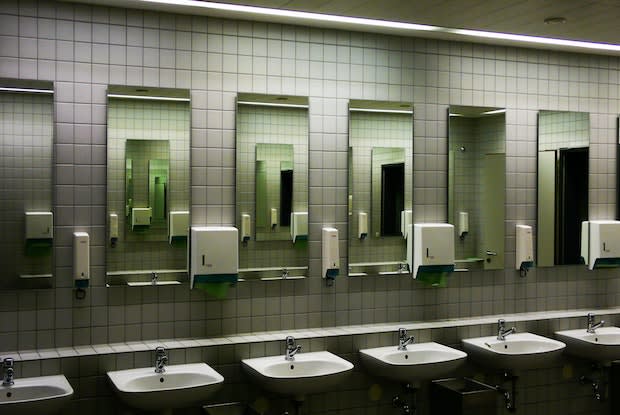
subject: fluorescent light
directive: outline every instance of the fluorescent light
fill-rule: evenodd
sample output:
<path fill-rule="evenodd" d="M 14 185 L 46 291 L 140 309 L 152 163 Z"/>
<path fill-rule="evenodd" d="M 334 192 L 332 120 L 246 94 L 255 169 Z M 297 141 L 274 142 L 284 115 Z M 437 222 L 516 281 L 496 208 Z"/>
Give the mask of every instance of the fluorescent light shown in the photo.
<path fill-rule="evenodd" d="M 465 116 L 463 114 L 455 113 L 449 113 L 449 117 L 461 117 Z"/>
<path fill-rule="evenodd" d="M 330 24 L 343 24 L 359 29 L 369 28 L 388 29 L 404 32 L 410 32 L 413 36 L 418 32 L 435 32 L 440 39 L 445 34 L 447 38 L 456 39 L 464 37 L 493 40 L 535 45 L 615 52 L 620 52 L 620 45 L 561 39 L 476 30 L 449 28 L 431 25 L 408 23 L 374 19 L 324 14 L 318 13 L 231 4 L 192 0 L 135 0 L 127 2 L 133 5 L 142 5 L 146 9 L 155 5 L 184 7 L 190 9 L 200 9 L 213 12 L 237 14 L 237 18 L 253 19 L 251 17 L 262 18 L 273 18 L 273 22 L 278 22 L 278 18 L 287 20 L 287 23 L 298 24 L 324 23 L 326 27 Z"/>
<path fill-rule="evenodd" d="M 14 87 L 0 87 L 0 91 L 7 92 L 31 93 L 53 94 L 54 92 L 53 90 L 41 89 L 24 88 Z"/>
<path fill-rule="evenodd" d="M 242 105 L 264 106 L 277 107 L 301 108 L 306 108 L 310 107 L 308 105 L 298 104 L 294 104 L 274 103 L 270 102 L 250 101 L 238 101 L 237 104 Z"/>
<path fill-rule="evenodd" d="M 495 109 L 497 110 L 492 110 L 484 112 L 482 112 L 482 115 L 491 115 L 495 114 L 504 113 L 506 112 L 506 109 Z"/>
<path fill-rule="evenodd" d="M 402 110 L 382 109 L 360 108 L 350 108 L 351 113 L 352 112 L 361 112 L 382 113 L 389 113 L 408 114 L 413 114 L 413 110 Z"/>
<path fill-rule="evenodd" d="M 158 96 L 138 95 L 114 94 L 107 94 L 108 98 L 134 99 L 145 100 L 171 101 L 180 102 L 190 102 L 190 98 L 167 97 Z"/>

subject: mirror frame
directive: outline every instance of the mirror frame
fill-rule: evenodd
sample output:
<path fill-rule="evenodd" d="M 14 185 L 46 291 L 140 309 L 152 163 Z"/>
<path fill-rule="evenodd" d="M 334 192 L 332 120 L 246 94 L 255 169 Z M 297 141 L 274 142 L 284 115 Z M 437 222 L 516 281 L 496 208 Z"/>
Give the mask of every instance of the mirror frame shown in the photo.
<path fill-rule="evenodd" d="M 25 238 L 25 212 L 52 212 L 52 238 L 43 242 L 47 245 L 43 248 L 46 253 L 44 263 L 33 265 L 29 270 L 21 271 L 17 270 L 18 274 L 10 275 L 8 271 L 5 272 L 0 283 L 0 289 L 27 289 L 50 288 L 54 287 L 55 256 L 54 252 L 56 233 L 53 226 L 56 204 L 54 186 L 56 182 L 56 171 L 55 167 L 56 157 L 56 137 L 54 87 L 53 81 L 0 78 L 0 93 L 51 97 L 50 104 L 51 115 L 49 143 L 50 150 L 48 172 L 50 180 L 48 206 L 44 209 L 30 209 L 25 207 L 17 212 L 18 218 L 15 223 L 19 232 L 2 232 L 7 248 L 11 246 L 20 247 L 22 251 L 15 252 L 14 258 L 22 257 L 19 263 L 30 262 L 32 257 L 25 252 L 26 246 L 24 242 Z M 3 249 L 3 254 L 14 255 Z M 43 272 L 39 272 L 39 264 Z"/>
<path fill-rule="evenodd" d="M 164 245 L 169 249 L 174 249 L 175 262 L 183 262 L 183 268 L 168 266 L 169 262 L 162 266 L 156 266 L 145 269 L 132 269 L 110 270 L 110 250 L 115 249 L 117 242 L 110 236 L 110 214 L 115 212 L 111 211 L 110 200 L 110 152 L 114 150 L 110 142 L 110 127 L 109 123 L 110 115 L 110 100 L 115 99 L 136 101 L 185 103 L 187 115 L 187 147 L 182 150 L 187 153 L 187 170 L 183 173 L 187 175 L 187 188 L 180 191 L 187 194 L 187 200 L 182 203 L 187 206 L 187 212 L 191 211 L 191 115 L 192 111 L 190 89 L 183 89 L 161 88 L 137 86 L 109 85 L 107 92 L 107 128 L 108 152 L 107 171 L 106 236 L 106 282 L 108 286 L 115 285 L 127 285 L 131 286 L 180 284 L 188 281 L 186 245 L 187 240 L 179 241 L 167 237 L 163 240 L 141 242 L 148 244 L 156 243 Z M 122 185 L 123 198 L 126 202 L 126 183 L 125 174 L 123 174 Z M 173 155 L 172 148 L 169 148 L 169 164 L 170 174 L 174 174 L 174 170 L 170 165 Z M 119 220 L 118 233 L 125 232 L 125 226 L 121 226 Z M 160 260 L 165 261 L 169 257 L 165 255 L 158 255 Z M 122 158 L 123 171 L 125 171 L 126 158 Z M 166 229 L 169 234 L 169 222 L 167 217 Z M 179 210 L 169 207 L 168 214 L 172 211 Z M 187 222 L 191 225 L 191 213 Z M 125 242 L 137 243 L 134 241 L 126 240 Z M 124 137 L 125 141 L 132 137 Z M 173 196 L 168 196 L 169 200 Z"/>
<path fill-rule="evenodd" d="M 385 236 L 381 235 L 377 236 L 373 224 L 374 220 L 373 205 L 373 183 L 371 162 L 372 158 L 372 150 L 370 151 L 369 168 L 369 186 L 368 190 L 370 199 L 367 213 L 353 207 L 356 203 L 355 190 L 355 171 L 353 165 L 356 159 L 352 136 L 352 124 L 355 118 L 351 113 L 358 113 L 404 115 L 409 117 L 410 129 L 406 146 L 396 145 L 389 145 L 392 143 L 377 143 L 377 148 L 400 148 L 404 150 L 405 175 L 404 180 L 404 211 L 412 211 L 414 200 L 413 192 L 414 124 L 414 107 L 410 102 L 350 99 L 348 107 L 349 122 L 348 135 L 348 145 L 349 153 L 347 157 L 348 163 L 348 228 L 347 243 L 349 252 L 347 273 L 348 277 L 357 277 L 373 275 L 409 274 L 407 267 L 407 241 L 404 234 L 396 236 L 390 235 Z M 375 244 L 378 248 L 388 249 L 392 243 L 402 249 L 402 258 L 389 258 L 359 262 L 351 262 L 355 260 L 353 253 L 358 247 L 353 245 L 370 244 L 368 240 L 372 241 L 373 247 L 363 249 L 374 249 Z M 367 214 L 367 236 L 361 241 L 357 230 L 359 218 L 354 216 L 361 212 Z M 403 226 L 401 221 L 401 231 Z"/>

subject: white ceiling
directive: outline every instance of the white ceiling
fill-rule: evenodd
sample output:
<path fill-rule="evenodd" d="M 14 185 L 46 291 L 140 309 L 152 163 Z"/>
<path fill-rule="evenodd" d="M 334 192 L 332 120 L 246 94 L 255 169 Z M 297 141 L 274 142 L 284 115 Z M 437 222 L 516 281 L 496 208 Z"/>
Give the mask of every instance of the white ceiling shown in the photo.
<path fill-rule="evenodd" d="M 463 28 L 508 33 L 616 44 L 620 44 L 620 1 L 615 0 L 379 0 L 227 0 L 222 3 L 238 4 L 368 18 L 432 25 L 453 28 Z M 544 24 L 544 19 L 551 16 L 566 17 L 567 23 L 552 25 Z"/>
<path fill-rule="evenodd" d="M 620 0 L 226 0 L 218 3 L 233 4 L 366 18 L 439 26 L 448 28 L 469 29 L 552 38 L 612 44 L 620 46 Z M 225 17 L 294 23 L 299 21 L 289 19 L 247 15 L 237 12 L 224 12 L 185 6 L 170 6 L 148 3 L 143 0 L 67 0 L 79 2 L 151 9 L 157 9 L 189 14 L 204 14 Z M 417 36 L 455 39 L 459 36 L 428 32 L 413 34 Z M 544 19 L 548 17 L 566 17 L 566 24 L 545 24 Z M 339 27 L 355 30 L 355 27 L 303 21 L 304 25 Z M 382 31 L 389 33 L 397 33 L 397 31 L 375 30 L 366 28 L 363 30 Z M 506 43 L 508 42 L 488 41 L 486 43 Z M 610 54 L 620 55 L 618 50 Z M 194 4 L 202 1 L 196 0 Z"/>

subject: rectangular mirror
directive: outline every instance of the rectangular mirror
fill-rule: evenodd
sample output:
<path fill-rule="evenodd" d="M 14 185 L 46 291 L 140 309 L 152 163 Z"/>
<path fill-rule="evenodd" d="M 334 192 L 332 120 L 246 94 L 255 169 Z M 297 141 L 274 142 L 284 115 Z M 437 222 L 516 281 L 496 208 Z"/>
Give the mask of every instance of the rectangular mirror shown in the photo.
<path fill-rule="evenodd" d="M 53 82 L 9 79 L 0 79 L 0 176 L 2 180 L 0 191 L 0 247 L 2 262 L 2 273 L 0 277 L 0 289 L 33 288 L 52 287 L 53 265 L 53 156 L 54 134 L 54 87 Z"/>
<path fill-rule="evenodd" d="M 302 278 L 307 276 L 308 262 L 307 242 L 308 228 L 308 99 L 304 97 L 254 94 L 239 94 L 237 98 L 236 141 L 236 168 L 237 226 L 240 235 L 239 264 L 241 278 L 248 279 Z"/>
<path fill-rule="evenodd" d="M 457 269 L 504 269 L 505 171 L 505 144 L 506 134 L 505 109 L 488 107 L 450 106 L 449 110 L 448 141 L 448 222 L 455 227 L 455 261 Z"/>
<path fill-rule="evenodd" d="M 589 181 L 589 151 L 590 121 L 588 113 L 560 111 L 539 111 L 538 116 L 538 207 L 537 230 L 537 255 L 536 262 L 538 267 L 568 264 L 584 264 L 580 248 L 581 223 L 588 220 Z"/>
<path fill-rule="evenodd" d="M 179 283 L 186 280 L 186 243 L 190 204 L 190 96 L 188 90 L 115 86 L 108 86 L 108 173 L 107 268 L 108 284 L 153 285 Z"/>
<path fill-rule="evenodd" d="M 406 260 L 406 225 L 412 220 L 413 108 L 411 104 L 398 102 L 355 100 L 350 100 L 349 105 L 349 221 L 349 276 L 384 275 L 407 273 Z"/>

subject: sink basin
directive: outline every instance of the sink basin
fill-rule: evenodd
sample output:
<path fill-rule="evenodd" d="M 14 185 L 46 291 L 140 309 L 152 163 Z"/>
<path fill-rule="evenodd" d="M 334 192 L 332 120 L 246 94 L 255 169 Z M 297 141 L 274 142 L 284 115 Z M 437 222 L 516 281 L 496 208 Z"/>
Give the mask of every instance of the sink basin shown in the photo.
<path fill-rule="evenodd" d="M 192 364 L 168 365 L 163 373 L 156 373 L 152 367 L 113 371 L 107 373 L 117 395 L 123 402 L 132 407 L 144 410 L 161 410 L 188 407 L 201 404 L 223 383 L 225 378 L 205 363 L 194 363 Z"/>
<path fill-rule="evenodd" d="M 46 376 L 27 378 L 16 378 L 13 385 L 9 386 L 2 386 L 0 381 L 0 413 L 15 415 L 19 415 L 40 414 L 44 415 L 57 413 L 71 398 L 74 392 L 71 386 L 64 375 L 58 375 L 54 376 Z"/>
<path fill-rule="evenodd" d="M 483 365 L 499 369 L 531 369 L 551 366 L 560 356 L 566 345 L 562 342 L 526 332 L 511 334 L 504 340 L 499 340 L 494 336 L 466 339 L 462 340 L 464 350 L 476 361 Z"/>
<path fill-rule="evenodd" d="M 398 350 L 398 346 L 391 346 L 360 350 L 360 356 L 363 363 L 370 373 L 395 381 L 407 383 L 412 381 L 438 379 L 450 374 L 464 364 L 467 354 L 461 351 L 434 342 L 410 344 L 406 350 Z"/>
<path fill-rule="evenodd" d="M 600 362 L 607 362 L 620 359 L 620 328 L 611 326 L 613 327 L 603 327 L 597 328 L 595 333 L 588 333 L 585 329 L 581 329 L 561 331 L 555 333 L 558 340 L 566 343 L 566 351 L 571 354 L 593 361 Z"/>
<path fill-rule="evenodd" d="M 331 390 L 342 382 L 351 372 L 354 366 L 350 362 L 326 351 L 295 354 L 294 361 L 286 361 L 283 355 L 246 359 L 242 360 L 242 366 L 256 383 L 270 391 L 286 395 L 301 397 L 307 394 L 318 393 Z"/>

